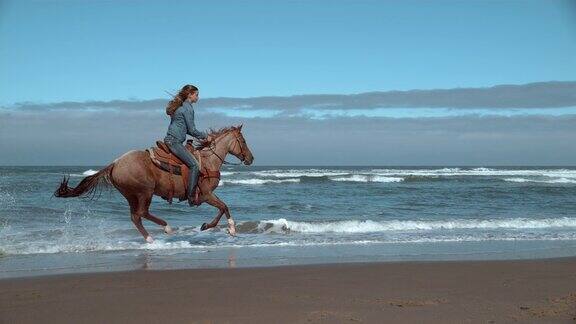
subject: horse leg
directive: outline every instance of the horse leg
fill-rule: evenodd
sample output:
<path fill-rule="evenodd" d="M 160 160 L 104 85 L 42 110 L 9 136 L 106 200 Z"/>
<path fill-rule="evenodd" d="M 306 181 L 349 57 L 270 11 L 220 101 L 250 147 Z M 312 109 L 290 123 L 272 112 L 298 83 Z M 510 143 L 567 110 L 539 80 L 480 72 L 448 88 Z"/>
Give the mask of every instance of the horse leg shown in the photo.
<path fill-rule="evenodd" d="M 146 241 L 146 242 L 150 243 L 154 242 L 152 238 L 143 226 L 141 218 L 147 213 L 147 208 L 145 205 L 145 199 L 140 195 L 136 195 L 128 199 L 130 206 L 131 219 L 134 224 L 138 230 L 142 235 Z"/>
<path fill-rule="evenodd" d="M 144 215 L 142 216 L 145 218 L 163 227 L 164 232 L 167 234 L 171 234 L 173 233 L 173 229 L 167 224 L 167 222 L 162 219 L 155 216 L 148 212 Z"/>
<path fill-rule="evenodd" d="M 201 228 L 201 230 L 206 230 L 217 226 L 220 220 L 222 215 L 225 214 L 227 218 L 228 222 L 228 231 L 231 236 L 235 236 L 236 232 L 234 220 L 232 218 L 230 214 L 229 209 L 226 204 L 219 199 L 214 193 L 210 193 L 206 202 L 211 205 L 217 208 L 219 211 L 218 213 L 212 222 L 208 224 L 204 223 Z"/>
<path fill-rule="evenodd" d="M 142 214 L 142 217 L 155 223 L 158 225 L 162 226 L 165 233 L 168 234 L 172 234 L 173 232 L 172 228 L 168 225 L 166 221 L 153 215 L 149 212 L 149 207 L 151 203 L 152 197 L 151 197 L 145 201 L 145 212 L 146 213 Z"/>

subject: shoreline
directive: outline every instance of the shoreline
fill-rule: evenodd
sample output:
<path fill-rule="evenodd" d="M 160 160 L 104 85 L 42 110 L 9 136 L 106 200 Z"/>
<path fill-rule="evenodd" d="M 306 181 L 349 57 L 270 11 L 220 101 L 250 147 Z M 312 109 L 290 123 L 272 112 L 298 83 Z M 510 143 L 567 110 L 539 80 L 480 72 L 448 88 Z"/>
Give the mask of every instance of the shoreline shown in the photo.
<path fill-rule="evenodd" d="M 210 271 L 243 270 L 247 271 L 260 269 L 264 270 L 268 269 L 270 270 L 282 268 L 307 268 L 341 266 L 341 267 L 368 266 L 372 265 L 376 266 L 393 265 L 405 265 L 418 264 L 423 265 L 427 264 L 488 263 L 512 263 L 535 262 L 574 262 L 576 265 L 576 256 L 568 256 L 564 257 L 541 257 L 529 258 L 507 259 L 486 259 L 454 260 L 450 259 L 446 260 L 402 260 L 380 261 L 357 261 L 293 264 L 266 265 L 222 267 L 217 266 L 213 267 L 183 268 L 153 269 L 139 269 L 117 270 L 54 273 L 31 275 L 15 277 L 8 277 L 0 278 L 0 286 L 3 281 L 61 278 L 79 276 L 98 276 L 111 274 L 148 273 L 164 273 L 177 272 L 200 271 Z"/>
<path fill-rule="evenodd" d="M 261 267 L 166 270 L 146 270 L 67 274 L 1 279 L 0 284 L 0 322 L 147 322 L 224 322 L 259 323 L 358 322 L 375 323 L 380 322 L 411 323 L 424 321 L 440 323 L 451 322 L 537 322 L 568 323 L 576 321 L 576 257 L 546 259 L 482 261 L 424 261 L 322 264 Z"/>
<path fill-rule="evenodd" d="M 459 261 L 528 260 L 575 257 L 576 241 L 483 241 L 472 242 L 402 243 L 398 244 L 390 243 L 352 245 L 348 244 L 320 246 L 281 246 L 229 248 L 224 247 L 218 248 L 169 250 L 167 254 L 162 250 L 95 251 L 80 253 L 54 253 L 11 255 L 0 257 L 0 279 L 81 273 L 98 273 L 145 270 L 161 270 L 231 268 L 253 268 L 264 267 L 350 263 L 430 262 Z"/>

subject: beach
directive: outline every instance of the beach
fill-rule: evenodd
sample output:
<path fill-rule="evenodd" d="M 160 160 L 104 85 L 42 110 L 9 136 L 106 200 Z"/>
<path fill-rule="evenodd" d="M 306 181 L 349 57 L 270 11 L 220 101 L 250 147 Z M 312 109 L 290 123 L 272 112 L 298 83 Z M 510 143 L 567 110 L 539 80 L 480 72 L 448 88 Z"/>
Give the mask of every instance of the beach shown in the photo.
<path fill-rule="evenodd" d="M 363 263 L 224 269 L 201 269 L 70 274 L 0 280 L 0 323 L 151 323 L 155 322 L 176 323 L 462 323 L 570 323 L 576 321 L 576 258 L 503 261 L 467 261 Z"/>

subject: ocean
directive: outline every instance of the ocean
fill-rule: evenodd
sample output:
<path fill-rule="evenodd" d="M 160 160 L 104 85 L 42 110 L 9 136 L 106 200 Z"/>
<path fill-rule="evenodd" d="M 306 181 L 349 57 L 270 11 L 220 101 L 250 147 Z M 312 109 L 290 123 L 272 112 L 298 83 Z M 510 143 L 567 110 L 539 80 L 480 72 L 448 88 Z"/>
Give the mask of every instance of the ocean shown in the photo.
<path fill-rule="evenodd" d="M 424 260 L 473 260 L 559 257 L 576 255 L 576 167 L 295 167 L 225 166 L 216 194 L 228 205 L 237 224 L 238 236 L 229 237 L 224 216 L 219 228 L 201 232 L 200 225 L 213 219 L 218 210 L 206 204 L 193 209 L 184 202 L 170 204 L 155 196 L 150 211 L 167 221 L 176 231 L 167 236 L 159 226 L 144 220 L 144 224 L 155 240 L 152 244 L 146 243 L 131 222 L 127 202 L 115 189 L 105 190 L 96 199 L 56 198 L 51 196 L 64 175 L 71 175 L 70 185 L 75 186 L 83 177 L 95 173 L 101 166 L 36 166 L 32 167 L 0 167 L 0 278 L 66 273 L 150 269 L 269 266 L 324 263 Z"/>

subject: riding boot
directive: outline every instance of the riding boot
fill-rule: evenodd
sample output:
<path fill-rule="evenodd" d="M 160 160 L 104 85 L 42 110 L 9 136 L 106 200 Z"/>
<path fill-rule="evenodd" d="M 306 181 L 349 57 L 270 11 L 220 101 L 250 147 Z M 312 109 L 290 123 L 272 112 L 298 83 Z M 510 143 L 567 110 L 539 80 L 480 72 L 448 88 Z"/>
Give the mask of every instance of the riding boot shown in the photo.
<path fill-rule="evenodd" d="M 189 205 L 192 206 L 196 204 L 195 197 L 196 188 L 198 179 L 199 170 L 197 166 L 192 166 L 189 171 L 190 171 L 188 177 L 188 190 L 187 195 Z"/>

